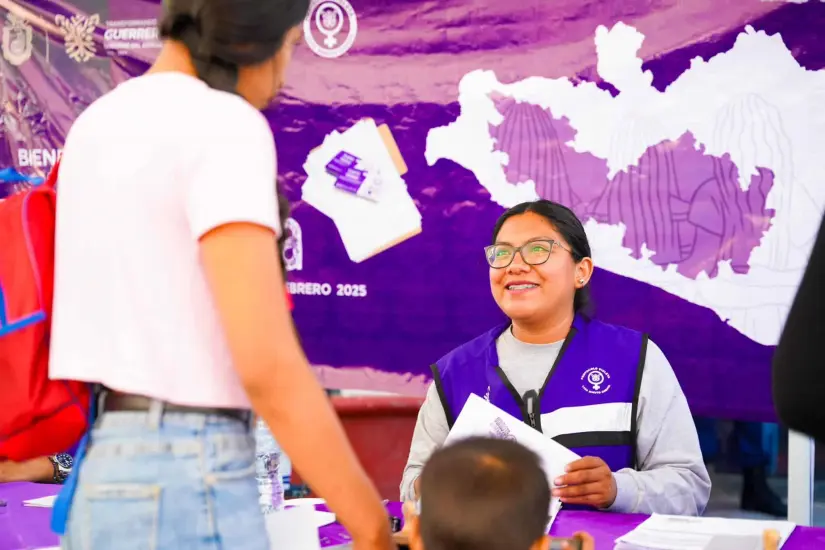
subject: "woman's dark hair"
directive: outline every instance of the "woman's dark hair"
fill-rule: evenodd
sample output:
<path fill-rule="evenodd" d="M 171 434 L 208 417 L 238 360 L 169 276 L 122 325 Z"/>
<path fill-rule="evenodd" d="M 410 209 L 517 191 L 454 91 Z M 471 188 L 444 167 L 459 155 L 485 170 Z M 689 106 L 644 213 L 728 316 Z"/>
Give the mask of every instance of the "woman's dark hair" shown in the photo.
<path fill-rule="evenodd" d="M 571 254 L 576 262 L 591 256 L 591 249 L 583 225 L 574 212 L 565 206 L 545 199 L 521 203 L 509 209 L 500 216 L 494 227 L 492 238 L 494 244 L 502 227 L 506 221 L 512 217 L 526 213 L 534 213 L 546 219 L 564 239 L 570 247 Z M 592 308 L 588 285 L 576 290 L 574 298 L 574 311 L 578 313 L 589 314 Z"/>
<path fill-rule="evenodd" d="M 280 234 L 277 240 L 277 246 L 282 268 L 282 274 L 285 281 L 287 277 L 286 263 L 284 259 L 284 248 L 288 236 L 285 224 L 291 213 L 291 206 L 288 199 L 282 191 L 280 183 L 276 184 L 276 189 L 279 211 L 279 216 L 281 224 L 281 229 Z"/>
<path fill-rule="evenodd" d="M 281 224 L 281 230 L 277 242 L 277 248 L 280 260 L 282 271 L 282 275 L 285 282 L 287 281 L 288 273 L 286 266 L 286 262 L 284 258 L 284 247 L 288 236 L 285 224 L 291 213 L 291 206 L 289 200 L 282 191 L 280 182 L 275 184 L 279 210 L 279 216 Z M 299 343 L 301 341 L 299 332 L 293 318 L 292 324 L 295 335 Z"/>
<path fill-rule="evenodd" d="M 160 38 L 175 40 L 185 45 L 191 54 L 198 77 L 211 87 L 218 90 L 235 93 L 239 67 L 257 65 L 271 58 L 281 47 L 288 31 L 303 21 L 309 8 L 309 0 L 165 0 L 164 5 L 164 14 L 159 26 Z"/>

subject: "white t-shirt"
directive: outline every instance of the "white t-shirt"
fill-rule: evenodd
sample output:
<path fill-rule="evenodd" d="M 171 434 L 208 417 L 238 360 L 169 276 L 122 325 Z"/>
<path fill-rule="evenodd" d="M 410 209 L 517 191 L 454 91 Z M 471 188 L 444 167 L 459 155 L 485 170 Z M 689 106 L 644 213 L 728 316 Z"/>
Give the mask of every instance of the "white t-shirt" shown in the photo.
<path fill-rule="evenodd" d="M 272 134 L 264 116 L 238 96 L 213 90 L 197 79 L 180 73 L 156 73 L 126 81 L 91 105 L 73 124 L 64 147 L 58 182 L 55 282 L 49 377 L 102 383 L 115 390 L 149 396 L 184 405 L 248 408 L 250 404 L 236 374 L 199 257 L 198 238 L 212 229 L 230 222 L 252 222 L 280 232 L 276 187 L 276 156 Z"/>

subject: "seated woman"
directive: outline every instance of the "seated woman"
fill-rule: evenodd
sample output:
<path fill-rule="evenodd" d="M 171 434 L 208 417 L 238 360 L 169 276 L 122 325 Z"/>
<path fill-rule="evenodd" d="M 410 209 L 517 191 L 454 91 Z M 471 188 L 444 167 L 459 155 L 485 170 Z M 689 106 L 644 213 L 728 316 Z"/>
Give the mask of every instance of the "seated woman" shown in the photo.
<path fill-rule="evenodd" d="M 402 500 L 414 500 L 418 495 L 418 477 L 429 456 L 442 444 L 470 394 L 477 394 L 584 457 L 571 464 L 552 490 L 567 506 L 581 505 L 625 513 L 701 514 L 708 502 L 711 486 L 686 398 L 663 352 L 642 333 L 593 320 L 587 315 L 588 283 L 593 271 L 590 247 L 581 222 L 570 209 L 545 199 L 516 205 L 501 216 L 493 231 L 493 244 L 485 248 L 493 297 L 510 321 L 453 350 L 432 366 L 434 380 L 419 414 L 401 486 Z"/>

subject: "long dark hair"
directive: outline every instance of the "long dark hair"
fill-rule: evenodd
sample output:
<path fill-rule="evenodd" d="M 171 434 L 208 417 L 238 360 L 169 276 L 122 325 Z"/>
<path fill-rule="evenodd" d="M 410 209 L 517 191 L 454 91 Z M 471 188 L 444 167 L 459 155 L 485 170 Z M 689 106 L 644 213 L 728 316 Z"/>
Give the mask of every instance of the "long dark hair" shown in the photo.
<path fill-rule="evenodd" d="M 591 249 L 583 225 L 574 212 L 565 206 L 545 199 L 521 203 L 509 209 L 500 216 L 494 227 L 492 238 L 494 244 L 504 223 L 509 219 L 514 216 L 526 213 L 534 213 L 546 219 L 565 240 L 569 244 L 571 254 L 576 262 L 591 256 Z M 574 296 L 574 309 L 576 313 L 590 314 L 592 309 L 592 303 L 588 286 L 586 285 L 581 288 L 577 289 Z"/>
<path fill-rule="evenodd" d="M 179 41 L 187 47 L 193 60 L 198 77 L 214 89 L 235 93 L 237 84 L 239 67 L 252 66 L 262 63 L 271 58 L 281 47 L 288 31 L 303 21 L 309 8 L 309 0 L 166 0 L 164 4 L 164 14 L 159 25 L 160 38 Z"/>
<path fill-rule="evenodd" d="M 287 238 L 286 222 L 291 213 L 291 206 L 289 201 L 283 192 L 280 180 L 276 184 L 276 189 L 279 211 L 279 216 L 281 224 L 281 230 L 277 242 L 277 249 L 279 256 L 284 282 L 287 282 L 288 274 L 286 266 L 286 261 L 284 257 L 284 249 Z M 294 316 L 290 316 L 292 320 L 292 325 L 295 336 L 299 343 L 301 342 L 300 334 L 294 320 Z"/>
<path fill-rule="evenodd" d="M 291 206 L 289 201 L 283 192 L 280 182 L 275 184 L 279 210 L 279 215 L 281 226 L 281 230 L 277 242 L 277 246 L 282 269 L 282 274 L 285 282 L 287 278 L 286 262 L 284 256 L 284 249 L 287 238 L 286 222 L 291 213 Z"/>

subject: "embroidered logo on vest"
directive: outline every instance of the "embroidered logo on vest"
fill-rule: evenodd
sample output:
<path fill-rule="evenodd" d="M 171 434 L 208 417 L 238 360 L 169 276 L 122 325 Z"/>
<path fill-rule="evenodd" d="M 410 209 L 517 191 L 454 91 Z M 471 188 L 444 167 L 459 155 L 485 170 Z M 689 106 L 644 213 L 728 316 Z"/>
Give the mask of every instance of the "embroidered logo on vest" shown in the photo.
<path fill-rule="evenodd" d="M 581 379 L 584 382 L 581 388 L 588 393 L 597 395 L 606 393 L 611 388 L 610 381 L 610 376 L 608 372 L 603 369 L 597 367 L 593 367 L 588 369 L 582 374 Z"/>
<path fill-rule="evenodd" d="M 509 429 L 501 418 L 496 418 L 490 425 L 490 436 L 493 438 L 508 440 L 512 441 L 516 441 L 516 437 L 511 433 Z"/>

